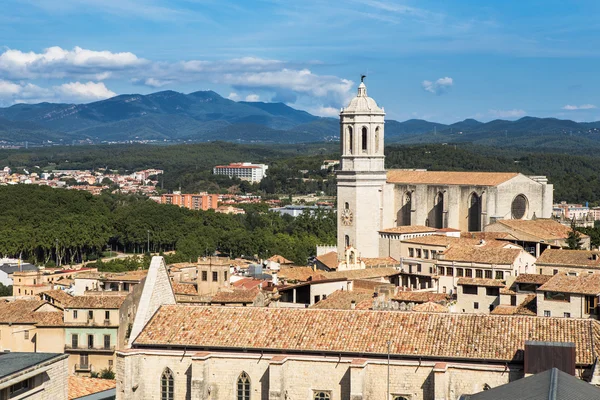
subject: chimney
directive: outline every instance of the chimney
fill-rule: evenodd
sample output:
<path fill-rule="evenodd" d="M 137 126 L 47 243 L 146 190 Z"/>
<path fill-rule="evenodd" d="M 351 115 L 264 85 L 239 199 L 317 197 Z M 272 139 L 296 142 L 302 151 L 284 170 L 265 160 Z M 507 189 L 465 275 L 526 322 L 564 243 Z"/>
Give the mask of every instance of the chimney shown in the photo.
<path fill-rule="evenodd" d="M 353 310 L 356 308 L 356 301 L 354 300 L 351 301 L 350 309 Z"/>

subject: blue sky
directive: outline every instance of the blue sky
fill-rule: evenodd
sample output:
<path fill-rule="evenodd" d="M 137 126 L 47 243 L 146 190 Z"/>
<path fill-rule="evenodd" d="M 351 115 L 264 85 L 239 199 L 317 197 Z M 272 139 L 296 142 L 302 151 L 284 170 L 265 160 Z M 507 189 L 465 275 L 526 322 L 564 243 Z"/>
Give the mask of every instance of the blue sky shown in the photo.
<path fill-rule="evenodd" d="M 498 118 L 515 119 L 525 115 L 565 118 L 581 121 L 600 120 L 600 2 L 595 0 L 563 1 L 548 0 L 504 1 L 469 0 L 439 1 L 351 0 L 339 1 L 301 0 L 234 1 L 230 0 L 1 0 L 0 5 L 0 106 L 7 106 L 19 102 L 89 102 L 124 93 L 147 93 L 170 89 L 187 93 L 209 89 L 236 100 L 282 101 L 315 114 L 334 116 L 355 92 L 361 72 L 367 74 L 368 93 L 384 106 L 389 119 L 421 118 L 445 123 L 470 118 L 486 121 Z"/>

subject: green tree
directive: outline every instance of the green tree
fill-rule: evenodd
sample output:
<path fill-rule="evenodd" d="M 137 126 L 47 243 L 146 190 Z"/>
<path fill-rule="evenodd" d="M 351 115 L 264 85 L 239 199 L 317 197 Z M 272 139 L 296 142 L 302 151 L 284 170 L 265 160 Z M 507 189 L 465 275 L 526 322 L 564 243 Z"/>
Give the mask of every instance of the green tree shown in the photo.
<path fill-rule="evenodd" d="M 568 249 L 573 250 L 580 250 L 581 248 L 582 243 L 581 234 L 576 230 L 575 221 L 573 220 L 571 224 L 571 230 L 569 233 L 566 241 Z"/>

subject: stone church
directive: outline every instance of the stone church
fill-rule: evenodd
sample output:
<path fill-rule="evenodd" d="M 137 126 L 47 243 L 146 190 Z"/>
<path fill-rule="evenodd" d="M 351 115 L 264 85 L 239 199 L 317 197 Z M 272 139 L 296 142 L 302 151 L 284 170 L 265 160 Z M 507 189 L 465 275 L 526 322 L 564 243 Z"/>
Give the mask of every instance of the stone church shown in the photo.
<path fill-rule="evenodd" d="M 385 112 L 367 93 L 366 85 L 362 81 L 358 88 L 358 93 L 340 113 L 341 165 L 337 174 L 338 198 L 338 257 L 343 257 L 348 246 L 357 249 L 361 257 L 379 258 L 379 231 L 397 226 L 418 225 L 440 228 L 451 228 L 463 231 L 482 231 L 484 226 L 501 219 L 530 219 L 551 217 L 553 200 L 553 187 L 544 176 L 526 176 L 520 173 L 476 172 L 457 172 L 414 170 L 385 170 L 384 141 Z"/>

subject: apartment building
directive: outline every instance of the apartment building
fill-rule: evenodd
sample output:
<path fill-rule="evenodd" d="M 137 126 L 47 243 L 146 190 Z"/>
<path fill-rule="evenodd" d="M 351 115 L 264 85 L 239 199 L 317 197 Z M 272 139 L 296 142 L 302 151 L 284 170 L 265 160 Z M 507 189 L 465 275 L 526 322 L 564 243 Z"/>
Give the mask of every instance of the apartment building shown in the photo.
<path fill-rule="evenodd" d="M 202 193 L 192 194 L 182 194 L 178 192 L 170 194 L 164 194 L 160 196 L 159 204 L 169 204 L 193 210 L 207 210 L 212 209 L 214 210 L 218 208 L 219 195 L 215 194 Z"/>
<path fill-rule="evenodd" d="M 225 175 L 230 177 L 236 177 L 240 179 L 254 183 L 259 183 L 265 176 L 269 165 L 261 164 L 254 164 L 247 162 L 241 163 L 232 163 L 228 165 L 221 165 L 213 167 L 213 174 L 218 175 Z"/>
<path fill-rule="evenodd" d="M 537 308 L 538 316 L 551 317 L 580 318 L 591 318 L 598 319 L 599 314 L 598 301 L 600 294 L 600 274 L 584 274 L 577 276 L 571 276 L 563 274 L 557 274 L 550 279 L 537 290 Z"/>
<path fill-rule="evenodd" d="M 600 273 L 600 251 L 579 250 L 546 249 L 535 262 L 536 272 L 540 274 L 549 275 L 554 275 L 560 273 L 564 273 L 571 276 L 575 276 L 583 274 Z"/>

